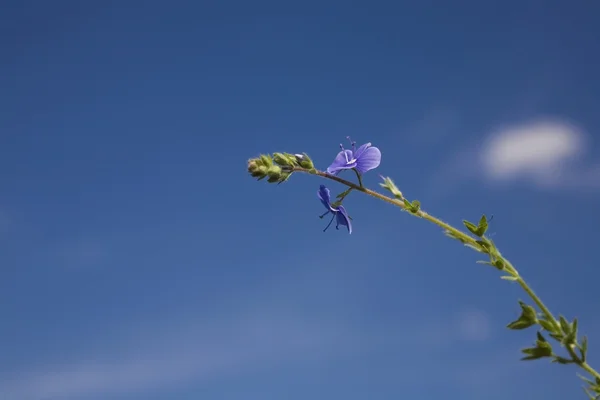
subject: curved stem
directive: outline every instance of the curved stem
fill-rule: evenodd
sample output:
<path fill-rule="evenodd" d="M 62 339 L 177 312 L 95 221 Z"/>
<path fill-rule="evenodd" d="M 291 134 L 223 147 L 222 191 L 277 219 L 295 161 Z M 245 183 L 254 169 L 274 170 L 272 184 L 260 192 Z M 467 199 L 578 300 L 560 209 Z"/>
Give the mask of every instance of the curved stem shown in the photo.
<path fill-rule="evenodd" d="M 334 175 L 331 175 L 321 171 L 311 171 L 297 166 L 293 171 L 298 172 L 312 173 L 321 177 L 335 181 L 356 190 L 396 206 L 405 211 L 409 211 L 403 201 L 391 198 L 362 186 L 362 181 L 357 171 L 355 171 L 359 180 L 359 185 Z M 551 312 L 537 295 L 520 275 L 512 264 L 504 258 L 503 259 L 507 265 L 506 272 L 516 278 L 516 281 L 538 307 L 545 316 L 547 320 L 551 322 L 557 331 L 561 331 L 560 325 Z M 477 247 L 478 245 L 477 240 L 471 236 L 433 216 L 421 210 L 414 212 L 409 212 L 410 214 L 424 219 L 450 232 L 465 243 Z M 567 345 L 566 349 L 576 365 L 583 369 L 595 378 L 600 379 L 600 373 L 594 369 L 586 362 L 581 359 L 576 353 L 572 347 Z"/>
<path fill-rule="evenodd" d="M 357 177 L 359 184 L 360 187 L 363 188 L 364 188 L 362 181 L 362 178 L 359 172 L 354 168 L 352 170 L 354 171 Z"/>

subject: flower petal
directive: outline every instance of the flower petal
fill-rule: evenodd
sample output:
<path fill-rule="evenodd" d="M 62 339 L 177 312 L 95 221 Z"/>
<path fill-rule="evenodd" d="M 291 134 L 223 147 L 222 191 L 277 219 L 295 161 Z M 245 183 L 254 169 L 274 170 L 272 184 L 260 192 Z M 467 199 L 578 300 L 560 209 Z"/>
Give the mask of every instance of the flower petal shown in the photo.
<path fill-rule="evenodd" d="M 365 150 L 371 147 L 371 143 L 370 142 L 360 146 L 354 153 L 354 158 L 357 159 L 360 157 Z"/>
<path fill-rule="evenodd" d="M 332 163 L 327 169 L 328 174 L 338 174 L 341 170 L 354 168 L 356 166 L 356 162 L 349 163 L 347 162 L 353 160 L 353 154 L 351 150 L 341 150 L 338 154 Z"/>
<path fill-rule="evenodd" d="M 347 226 L 350 235 L 352 232 L 352 226 L 347 212 L 343 206 L 344 205 L 340 205 L 336 214 L 337 224 L 338 226 L 341 225 Z"/>
<path fill-rule="evenodd" d="M 320 188 L 318 192 L 317 191 L 318 196 L 322 203 L 328 210 L 332 212 L 336 212 L 338 210 L 333 209 L 331 205 L 330 198 L 331 200 L 330 194 L 330 190 L 324 185 L 320 185 Z"/>
<path fill-rule="evenodd" d="M 358 172 L 362 174 L 379 166 L 381 161 L 381 154 L 380 150 L 376 147 L 369 147 L 362 152 L 358 158 L 357 156 L 356 168 Z"/>

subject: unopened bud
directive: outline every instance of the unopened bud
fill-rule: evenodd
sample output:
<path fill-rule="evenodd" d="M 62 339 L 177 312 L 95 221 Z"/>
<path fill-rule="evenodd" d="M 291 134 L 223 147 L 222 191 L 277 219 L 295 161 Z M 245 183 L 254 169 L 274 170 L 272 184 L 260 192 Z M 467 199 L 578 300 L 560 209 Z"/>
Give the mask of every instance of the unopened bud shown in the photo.
<path fill-rule="evenodd" d="M 274 153 L 273 155 L 273 159 L 275 163 L 281 166 L 283 166 L 292 167 L 296 165 L 296 159 L 292 155 L 285 153 Z"/>
<path fill-rule="evenodd" d="M 312 161 L 309 156 L 305 153 L 302 154 L 295 154 L 296 160 L 301 167 L 305 169 L 311 170 L 315 168 Z"/>

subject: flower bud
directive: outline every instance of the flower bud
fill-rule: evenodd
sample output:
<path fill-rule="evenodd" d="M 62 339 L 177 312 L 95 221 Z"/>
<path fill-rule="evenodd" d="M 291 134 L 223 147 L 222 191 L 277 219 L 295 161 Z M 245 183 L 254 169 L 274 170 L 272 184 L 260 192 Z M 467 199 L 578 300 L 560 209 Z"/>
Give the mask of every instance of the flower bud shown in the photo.
<path fill-rule="evenodd" d="M 302 154 L 295 154 L 296 160 L 301 167 L 305 169 L 311 170 L 315 168 L 312 161 L 309 156 L 305 153 Z"/>
<path fill-rule="evenodd" d="M 273 155 L 273 159 L 275 163 L 281 166 L 283 166 L 292 167 L 296 165 L 296 161 L 294 157 L 286 153 L 274 153 Z"/>

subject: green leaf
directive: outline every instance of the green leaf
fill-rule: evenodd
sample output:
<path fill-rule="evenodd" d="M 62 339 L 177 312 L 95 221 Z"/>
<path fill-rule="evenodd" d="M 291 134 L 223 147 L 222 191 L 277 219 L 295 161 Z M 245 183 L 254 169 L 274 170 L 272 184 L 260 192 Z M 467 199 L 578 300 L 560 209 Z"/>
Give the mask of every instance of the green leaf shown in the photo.
<path fill-rule="evenodd" d="M 574 360 L 569 359 L 559 356 L 554 356 L 554 358 L 552 361 L 553 363 L 557 363 L 565 365 L 574 363 Z"/>
<path fill-rule="evenodd" d="M 600 387 L 596 386 L 590 386 L 589 388 L 585 388 L 585 386 L 583 389 L 588 396 L 591 400 L 599 400 L 600 398 Z M 595 394 L 593 393 L 592 392 L 592 391 L 596 393 Z"/>
<path fill-rule="evenodd" d="M 527 355 L 527 356 L 522 358 L 523 361 L 534 360 L 546 357 L 551 357 L 552 355 L 552 350 L 551 348 L 543 347 L 535 347 L 533 348 L 527 348 L 522 350 L 523 353 Z"/>
<path fill-rule="evenodd" d="M 580 350 L 582 361 L 585 362 L 586 360 L 587 355 L 588 341 L 587 336 L 583 336 L 581 341 Z M 597 383 L 600 385 L 600 382 Z"/>
<path fill-rule="evenodd" d="M 570 326 L 572 332 L 575 337 L 577 336 L 578 326 L 578 322 L 577 318 L 574 318 L 574 319 Z"/>
<path fill-rule="evenodd" d="M 542 327 L 542 328 L 551 333 L 555 333 L 556 331 L 555 325 L 545 319 L 542 319 L 538 320 L 538 322 Z"/>
<path fill-rule="evenodd" d="M 559 322 L 562 330 L 565 335 L 569 335 L 567 334 L 571 333 L 571 326 L 565 318 L 561 315 L 560 317 L 559 315 Z"/>
<path fill-rule="evenodd" d="M 507 275 L 499 277 L 504 280 L 511 281 L 517 281 L 518 279 L 518 277 L 512 276 L 510 275 Z"/>
<path fill-rule="evenodd" d="M 384 183 L 380 183 L 380 187 L 381 186 L 392 193 L 396 199 L 403 199 L 403 196 L 401 192 L 394 183 L 391 178 L 387 177 L 382 177 L 384 181 Z"/>
<path fill-rule="evenodd" d="M 476 234 L 477 230 L 478 227 L 474 224 L 466 220 L 463 220 L 463 223 L 465 226 L 471 233 Z"/>
<path fill-rule="evenodd" d="M 537 333 L 536 331 L 537 339 L 540 342 L 547 342 L 547 341 L 539 331 Z"/>
<path fill-rule="evenodd" d="M 491 246 L 489 242 L 482 240 L 477 240 L 476 242 L 484 249 L 486 253 L 489 253 L 491 249 Z"/>
<path fill-rule="evenodd" d="M 509 329 L 516 330 L 520 330 L 528 328 L 536 324 L 535 323 L 535 322 L 521 320 L 517 320 L 508 324 L 507 327 Z"/>
<path fill-rule="evenodd" d="M 546 341 L 546 340 L 540 332 L 537 333 L 536 347 L 523 349 L 522 352 L 527 355 L 521 360 L 533 360 L 546 357 L 552 357 L 553 353 L 551 344 Z"/>
<path fill-rule="evenodd" d="M 586 382 L 587 383 L 593 388 L 595 385 L 595 383 L 589 379 L 582 375 L 578 374 L 577 374 L 579 378 Z"/>
<path fill-rule="evenodd" d="M 588 396 L 590 400 L 596 400 L 600 399 L 600 395 L 595 395 L 591 393 L 589 389 L 584 387 L 583 389 L 584 391 Z"/>
<path fill-rule="evenodd" d="M 411 212 L 416 213 L 420 210 L 420 202 L 417 200 L 413 200 L 413 202 L 411 204 Z"/>
<path fill-rule="evenodd" d="M 488 228 L 488 223 L 487 219 L 485 215 L 482 215 L 478 224 L 476 231 L 474 234 L 481 237 L 482 236 L 485 234 Z"/>
<path fill-rule="evenodd" d="M 354 188 L 350 188 L 341 193 L 336 196 L 336 198 L 340 199 L 341 198 L 345 198 L 353 189 Z"/>
<path fill-rule="evenodd" d="M 476 251 L 481 253 L 485 253 L 483 249 L 480 247 L 478 247 L 469 243 L 463 242 L 465 246 L 470 248 Z"/>
<path fill-rule="evenodd" d="M 508 324 L 506 328 L 517 330 L 525 329 L 534 325 L 537 323 L 537 314 L 534 308 L 526 304 L 519 300 L 519 304 L 522 310 L 521 314 L 518 319 Z"/>

